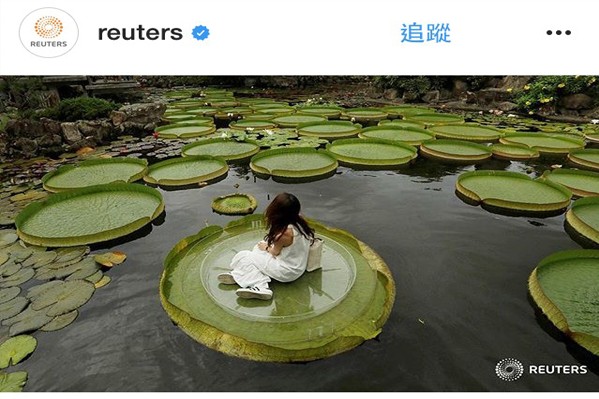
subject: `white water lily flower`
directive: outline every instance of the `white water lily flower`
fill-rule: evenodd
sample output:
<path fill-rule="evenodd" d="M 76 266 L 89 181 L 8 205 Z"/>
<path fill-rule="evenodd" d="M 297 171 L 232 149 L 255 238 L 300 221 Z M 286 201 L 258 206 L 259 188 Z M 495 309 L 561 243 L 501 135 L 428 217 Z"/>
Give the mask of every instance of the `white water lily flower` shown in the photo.
<path fill-rule="evenodd" d="M 508 114 L 507 117 L 510 118 L 514 118 L 517 116 L 513 114 Z"/>
<path fill-rule="evenodd" d="M 599 119 L 595 119 L 591 120 L 591 123 L 594 124 L 599 124 Z"/>
<path fill-rule="evenodd" d="M 226 133 L 222 133 L 221 136 L 221 138 L 227 138 L 228 137 Z"/>
<path fill-rule="evenodd" d="M 355 122 L 356 121 L 355 117 L 352 117 L 351 120 L 351 122 Z"/>
<path fill-rule="evenodd" d="M 271 130 L 265 130 L 265 131 L 268 135 L 272 135 L 275 133 Z"/>
<path fill-rule="evenodd" d="M 246 130 L 251 132 L 252 131 L 255 129 L 251 127 L 247 127 Z"/>

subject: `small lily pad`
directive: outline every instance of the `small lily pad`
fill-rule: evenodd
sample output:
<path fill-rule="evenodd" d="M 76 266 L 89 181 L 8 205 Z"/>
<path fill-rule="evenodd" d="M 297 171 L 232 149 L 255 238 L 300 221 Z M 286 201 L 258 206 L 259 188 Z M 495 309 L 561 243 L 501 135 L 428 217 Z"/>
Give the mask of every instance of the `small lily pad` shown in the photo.
<path fill-rule="evenodd" d="M 89 253 L 90 249 L 88 246 L 77 246 L 79 247 L 60 248 L 56 250 L 57 256 L 56 262 L 67 262 L 74 259 L 79 258 Z"/>
<path fill-rule="evenodd" d="M 236 193 L 215 198 L 212 202 L 212 209 L 219 214 L 234 215 L 244 215 L 253 213 L 257 206 L 257 201 L 252 195 L 246 194 Z"/>
<path fill-rule="evenodd" d="M 27 381 L 28 376 L 27 372 L 23 371 L 19 371 L 11 373 L 0 373 L 0 392 L 21 392 Z"/>
<path fill-rule="evenodd" d="M 77 318 L 79 314 L 78 310 L 72 310 L 74 311 L 57 316 L 51 321 L 47 324 L 40 328 L 41 331 L 50 332 L 59 330 L 66 327 L 72 323 Z"/>
<path fill-rule="evenodd" d="M 84 280 L 89 282 L 95 285 L 97 283 L 102 279 L 104 275 L 102 271 L 100 270 L 99 270 L 94 273 L 84 278 Z M 69 281 L 68 278 L 67 281 Z"/>
<path fill-rule="evenodd" d="M 4 303 L 0 304 L 0 320 L 4 320 L 12 317 L 19 314 L 26 307 L 29 302 L 25 297 L 18 296 Z"/>
<path fill-rule="evenodd" d="M 63 281 L 56 280 L 52 281 L 35 286 L 29 289 L 26 295 L 26 298 L 31 300 L 35 297 L 39 295 L 50 288 L 61 284 L 62 282 Z"/>
<path fill-rule="evenodd" d="M 99 264 L 106 267 L 112 267 L 121 264 L 126 260 L 127 256 L 125 253 L 118 251 L 112 251 L 112 252 L 101 254 L 94 255 L 94 260 Z"/>
<path fill-rule="evenodd" d="M 2 279 L 13 275 L 19 271 L 22 267 L 23 266 L 19 263 L 15 263 L 13 260 L 9 260 L 11 261 L 5 263 L 1 266 L 0 267 L 0 282 L 4 280 Z"/>
<path fill-rule="evenodd" d="M 32 254 L 23 264 L 24 267 L 29 267 L 38 268 L 49 264 L 53 262 L 57 259 L 58 254 L 54 251 L 47 251 L 43 252 L 37 252 Z"/>
<path fill-rule="evenodd" d="M 10 326 L 9 331 L 9 335 L 12 336 L 18 335 L 23 333 L 37 330 L 52 320 L 52 317 L 47 316 L 44 311 L 35 311 L 29 306 L 24 311 L 13 317 L 2 322 L 3 325 Z"/>
<path fill-rule="evenodd" d="M 7 231 L 9 232 L 4 232 L 0 233 L 0 248 L 2 248 L 10 245 L 15 242 L 18 238 L 17 234 L 11 231 Z"/>
<path fill-rule="evenodd" d="M 76 280 L 74 281 L 67 281 L 59 285 L 52 287 L 38 296 L 33 298 L 32 305 L 33 310 L 38 310 L 45 309 L 45 312 L 48 316 L 53 317 L 67 313 L 84 305 L 92 296 L 95 290 L 94 285 L 84 280 Z"/>
<path fill-rule="evenodd" d="M 111 282 L 112 279 L 108 276 L 107 275 L 103 275 L 101 279 L 95 283 L 94 284 L 94 285 L 96 289 L 101 288 L 107 285 Z"/>
<path fill-rule="evenodd" d="M 6 252 L 0 252 L 0 266 L 7 262 L 10 257 L 10 255 Z"/>
<path fill-rule="evenodd" d="M 73 273 L 69 275 L 66 278 L 67 281 L 87 279 L 88 277 L 93 275 L 99 271 L 99 265 L 91 258 L 87 258 L 80 263 L 81 267 Z"/>
<path fill-rule="evenodd" d="M 0 344 L 0 369 L 6 368 L 12 365 L 15 365 L 32 353 L 37 348 L 37 340 L 33 337 L 29 335 L 21 335 L 12 337 Z"/>
<path fill-rule="evenodd" d="M 35 272 L 32 268 L 26 268 L 20 270 L 14 274 L 8 277 L 0 279 L 0 288 L 4 288 L 13 287 L 21 284 L 29 280 L 34 276 Z"/>
<path fill-rule="evenodd" d="M 7 302 L 15 298 L 19 295 L 21 291 L 21 287 L 9 287 L 11 288 L 0 289 L 0 304 L 6 303 Z"/>

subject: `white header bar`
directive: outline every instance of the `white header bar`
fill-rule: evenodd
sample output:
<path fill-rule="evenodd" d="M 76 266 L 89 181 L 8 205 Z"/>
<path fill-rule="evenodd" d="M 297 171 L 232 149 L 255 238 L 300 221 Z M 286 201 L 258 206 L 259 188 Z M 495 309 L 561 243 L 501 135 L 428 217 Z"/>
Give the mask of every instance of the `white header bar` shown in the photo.
<path fill-rule="evenodd" d="M 477 1 L 422 0 L 418 1 L 382 0 L 206 0 L 202 1 L 164 0 L 131 1 L 115 0 L 12 1 L 0 0 L 0 74 L 37 75 L 59 74 L 178 75 L 361 75 L 574 74 L 598 74 L 597 49 L 597 21 L 599 2 L 586 0 L 552 1 L 515 0 Z M 41 17 L 57 17 L 64 25 L 57 37 L 47 39 L 39 35 L 52 36 L 58 27 L 53 20 Z M 49 11 L 32 12 L 41 8 L 56 8 L 71 16 L 76 28 L 67 16 Z M 51 46 L 64 48 L 41 48 L 47 42 Z M 38 22 L 45 25 L 40 28 L 33 25 Z M 49 59 L 45 56 L 64 53 Z"/>

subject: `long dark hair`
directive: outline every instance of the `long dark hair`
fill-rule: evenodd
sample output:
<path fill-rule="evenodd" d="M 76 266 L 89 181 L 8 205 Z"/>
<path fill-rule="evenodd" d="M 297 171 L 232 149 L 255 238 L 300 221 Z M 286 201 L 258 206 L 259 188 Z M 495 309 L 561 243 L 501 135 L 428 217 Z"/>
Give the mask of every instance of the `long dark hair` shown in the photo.
<path fill-rule="evenodd" d="M 265 215 L 268 230 L 268 234 L 264 238 L 268 245 L 273 244 L 276 238 L 285 232 L 287 228 L 290 224 L 296 227 L 301 234 L 306 238 L 310 240 L 314 239 L 314 231 L 300 214 L 301 205 L 299 201 L 293 194 L 287 193 L 279 193 L 266 208 Z"/>

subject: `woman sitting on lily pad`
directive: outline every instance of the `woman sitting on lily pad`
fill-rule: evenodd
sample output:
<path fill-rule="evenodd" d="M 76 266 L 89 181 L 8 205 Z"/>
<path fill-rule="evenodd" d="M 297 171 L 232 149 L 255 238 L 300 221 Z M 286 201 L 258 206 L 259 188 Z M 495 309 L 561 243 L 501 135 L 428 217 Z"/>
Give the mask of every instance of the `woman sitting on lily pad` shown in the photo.
<path fill-rule="evenodd" d="M 245 250 L 238 252 L 233 258 L 230 266 L 233 270 L 229 273 L 218 274 L 218 282 L 225 284 L 238 284 L 241 288 L 236 291 L 237 295 L 242 298 L 254 298 L 266 300 L 270 300 L 273 294 L 269 287 L 269 282 L 273 279 L 280 282 L 291 282 L 301 277 L 306 270 L 310 246 L 314 238 L 314 231 L 300 214 L 300 202 L 294 195 L 287 193 L 281 193 L 276 196 L 266 209 L 265 215 L 268 231 L 263 241 L 258 242 L 251 251 Z"/>

